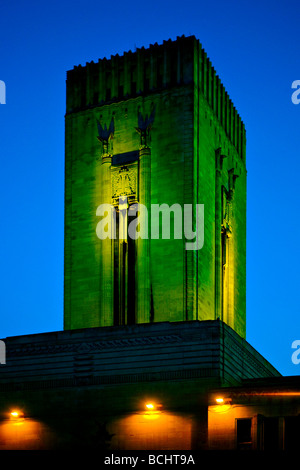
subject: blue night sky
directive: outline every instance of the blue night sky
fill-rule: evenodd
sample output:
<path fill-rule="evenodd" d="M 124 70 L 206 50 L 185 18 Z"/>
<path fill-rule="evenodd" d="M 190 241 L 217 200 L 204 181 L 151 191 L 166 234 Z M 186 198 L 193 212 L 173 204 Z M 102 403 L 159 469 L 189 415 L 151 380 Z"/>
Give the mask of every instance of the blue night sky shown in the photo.
<path fill-rule="evenodd" d="M 64 127 L 66 71 L 78 65 L 100 58 L 180 36 L 193 34 L 200 40 L 244 122 L 247 132 L 248 208 L 247 225 L 247 340 L 284 375 L 300 374 L 300 366 L 292 363 L 292 341 L 300 339 L 299 290 L 299 174 L 300 170 L 299 140 L 300 106 L 292 103 L 292 82 L 300 79 L 299 29 L 300 25 L 300 4 L 298 0 L 278 1 L 204 1 L 188 0 L 179 3 L 163 0 L 150 2 L 77 0 L 25 1 L 0 2 L 0 79 L 6 83 L 7 105 L 0 105 L 0 145 L 1 167 L 0 204 L 1 212 L 0 337 L 63 330 L 63 235 L 64 213 Z"/>

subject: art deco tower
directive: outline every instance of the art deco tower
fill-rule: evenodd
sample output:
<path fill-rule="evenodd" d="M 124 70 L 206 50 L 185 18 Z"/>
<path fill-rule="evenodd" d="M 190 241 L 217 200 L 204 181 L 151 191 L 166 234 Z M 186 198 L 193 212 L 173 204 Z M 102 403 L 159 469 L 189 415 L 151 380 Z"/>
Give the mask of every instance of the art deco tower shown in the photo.
<path fill-rule="evenodd" d="M 245 131 L 243 123 L 200 43 L 193 37 L 181 37 L 174 41 L 168 41 L 131 52 L 79 66 L 68 72 L 67 80 L 65 196 L 65 296 L 64 329 L 71 329 L 155 322 L 221 319 L 234 329 L 241 337 L 245 337 L 246 311 L 246 192 Z M 194 207 L 191 229 L 196 232 L 196 205 L 204 205 L 204 243 L 202 249 L 186 249 L 186 237 L 178 237 L 171 229 L 177 215 L 175 208 Z M 126 234 L 137 204 L 147 207 L 149 216 L 154 208 L 161 208 L 163 204 L 170 208 L 171 231 L 169 239 L 164 239 L 162 215 L 157 226 L 148 225 L 149 237 L 133 239 Z M 115 238 L 100 239 L 97 233 L 98 224 L 104 214 L 99 212 L 99 206 L 107 204 L 107 212 L 115 223 Z"/>

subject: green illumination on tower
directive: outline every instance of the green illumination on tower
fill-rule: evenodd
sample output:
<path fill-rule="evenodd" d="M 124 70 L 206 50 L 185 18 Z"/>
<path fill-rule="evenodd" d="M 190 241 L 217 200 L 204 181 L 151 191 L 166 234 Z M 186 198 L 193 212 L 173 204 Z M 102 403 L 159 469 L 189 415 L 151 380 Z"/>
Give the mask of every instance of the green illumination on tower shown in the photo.
<path fill-rule="evenodd" d="M 65 287 L 64 328 L 69 329 L 167 321 L 214 320 L 219 318 L 227 323 L 241 336 L 245 338 L 246 311 L 246 193 L 245 130 L 244 125 L 200 43 L 195 37 L 181 38 L 171 41 L 104 59 L 76 67 L 67 73 L 67 88 L 65 178 Z M 171 222 L 171 239 L 151 238 L 151 228 L 162 234 L 162 227 L 151 227 L 151 207 L 162 204 L 182 207 L 204 205 L 204 243 L 200 250 L 187 250 L 185 237 L 176 237 Z M 126 227 L 134 220 L 130 212 L 138 202 L 148 209 L 148 238 L 119 238 L 126 215 Z M 96 229 L 100 219 L 96 208 L 105 203 L 113 208 L 116 221 L 116 238 L 99 239 Z M 127 207 L 119 210 L 119 197 L 126 197 Z M 195 230 L 196 218 L 194 209 L 191 227 Z M 170 211 L 172 223 L 177 215 Z"/>

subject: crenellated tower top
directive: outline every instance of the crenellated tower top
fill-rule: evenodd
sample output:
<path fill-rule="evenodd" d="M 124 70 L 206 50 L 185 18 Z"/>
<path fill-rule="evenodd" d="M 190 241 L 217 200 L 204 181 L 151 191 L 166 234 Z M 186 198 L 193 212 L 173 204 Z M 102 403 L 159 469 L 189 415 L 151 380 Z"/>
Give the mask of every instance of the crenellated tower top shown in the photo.
<path fill-rule="evenodd" d="M 205 98 L 241 158 L 245 161 L 246 134 L 244 124 L 200 42 L 193 36 L 180 36 L 174 42 L 170 39 L 159 46 L 156 42 L 148 48 L 138 48 L 135 52 L 129 51 L 120 56 L 116 54 L 108 58 L 99 59 L 96 63 L 92 61 L 84 66 L 79 65 L 67 72 L 67 98 L 66 113 L 70 114 L 78 111 L 100 106 L 162 91 L 173 87 L 190 86 L 195 86 Z"/>

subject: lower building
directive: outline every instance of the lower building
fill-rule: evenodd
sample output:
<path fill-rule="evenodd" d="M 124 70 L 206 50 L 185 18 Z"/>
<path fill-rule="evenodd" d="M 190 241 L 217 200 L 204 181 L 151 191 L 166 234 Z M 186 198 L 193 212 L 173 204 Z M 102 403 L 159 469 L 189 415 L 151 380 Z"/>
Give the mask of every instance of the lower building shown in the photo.
<path fill-rule="evenodd" d="M 246 412 L 239 415 L 233 397 L 230 411 L 221 414 L 214 411 L 212 401 L 216 392 L 224 394 L 227 398 L 246 383 L 250 391 L 259 379 L 265 383 L 281 383 L 282 377 L 261 355 L 224 322 L 217 321 L 161 323 L 64 331 L 5 338 L 7 363 L 1 366 L 0 387 L 1 418 L 0 433 L 0 449 L 57 449 L 90 448 L 121 450 L 192 450 L 234 447 L 235 433 L 233 423 L 242 416 L 252 420 L 255 414 L 272 416 L 265 407 L 269 398 L 263 400 L 262 408 L 251 408 L 253 416 Z M 221 425 L 230 421 L 230 434 Z"/>

